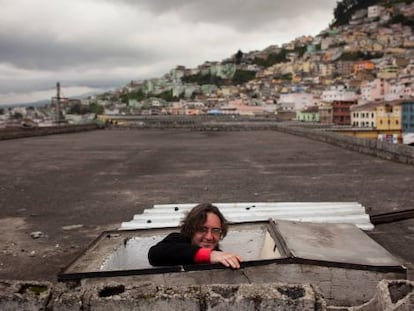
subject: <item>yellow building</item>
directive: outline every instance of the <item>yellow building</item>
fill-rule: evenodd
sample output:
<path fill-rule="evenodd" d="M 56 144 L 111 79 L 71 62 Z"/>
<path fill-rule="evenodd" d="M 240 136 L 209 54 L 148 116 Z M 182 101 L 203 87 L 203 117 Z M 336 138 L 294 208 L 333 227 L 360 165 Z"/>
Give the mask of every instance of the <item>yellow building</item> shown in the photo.
<path fill-rule="evenodd" d="M 401 123 L 401 101 L 393 101 L 391 102 L 384 102 L 380 104 L 376 107 L 376 126 L 377 130 L 402 130 Z"/>
<path fill-rule="evenodd" d="M 382 101 L 381 102 L 371 103 L 359 107 L 355 105 L 351 111 L 351 115 L 355 113 L 354 123 L 354 127 L 346 129 L 337 129 L 334 131 L 349 136 L 361 138 L 379 140 L 395 143 L 402 143 L 403 141 L 401 120 L 402 120 L 401 114 L 402 110 L 401 101 L 386 102 Z M 372 114 L 374 114 L 375 122 L 373 127 L 359 127 L 362 121 L 362 126 L 368 124 L 372 125 L 372 119 L 369 120 L 366 118 L 372 118 Z M 364 113 L 365 120 L 361 115 L 357 116 L 356 113 Z"/>

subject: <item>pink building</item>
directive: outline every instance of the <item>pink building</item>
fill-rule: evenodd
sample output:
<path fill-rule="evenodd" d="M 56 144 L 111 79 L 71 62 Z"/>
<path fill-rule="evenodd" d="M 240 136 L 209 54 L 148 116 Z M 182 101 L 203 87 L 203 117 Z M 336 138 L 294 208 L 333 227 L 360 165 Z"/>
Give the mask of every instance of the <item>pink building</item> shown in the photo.
<path fill-rule="evenodd" d="M 391 89 L 391 84 L 385 80 L 383 79 L 376 79 L 372 81 L 365 81 L 361 83 L 361 99 L 366 102 L 370 101 L 383 100 L 384 100 L 385 94 L 389 93 Z"/>

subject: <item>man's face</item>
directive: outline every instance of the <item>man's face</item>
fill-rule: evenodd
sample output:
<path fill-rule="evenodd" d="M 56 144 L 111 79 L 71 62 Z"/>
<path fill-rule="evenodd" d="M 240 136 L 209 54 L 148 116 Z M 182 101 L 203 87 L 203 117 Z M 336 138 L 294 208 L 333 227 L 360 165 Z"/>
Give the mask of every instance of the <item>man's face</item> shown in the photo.
<path fill-rule="evenodd" d="M 193 235 L 192 242 L 193 245 L 197 245 L 204 248 L 214 249 L 218 244 L 220 239 L 221 233 L 221 223 L 220 219 L 216 214 L 212 213 L 207 213 L 207 218 L 202 228 Z"/>

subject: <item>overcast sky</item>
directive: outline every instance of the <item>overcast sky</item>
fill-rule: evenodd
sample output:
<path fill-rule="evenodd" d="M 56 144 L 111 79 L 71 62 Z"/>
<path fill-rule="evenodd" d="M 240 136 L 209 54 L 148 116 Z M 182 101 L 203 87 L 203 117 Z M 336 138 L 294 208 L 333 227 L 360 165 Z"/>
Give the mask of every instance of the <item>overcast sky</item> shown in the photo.
<path fill-rule="evenodd" d="M 192 69 L 205 61 L 220 61 L 232 55 L 240 49 L 244 52 L 264 49 L 270 45 L 286 43 L 301 35 L 315 35 L 328 26 L 332 19 L 336 0 L 150 0 L 0 0 L 0 105 L 34 101 L 53 96 L 56 82 L 60 80 L 63 96 L 72 96 L 93 90 L 124 85 L 127 81 L 158 77 L 180 64 Z"/>

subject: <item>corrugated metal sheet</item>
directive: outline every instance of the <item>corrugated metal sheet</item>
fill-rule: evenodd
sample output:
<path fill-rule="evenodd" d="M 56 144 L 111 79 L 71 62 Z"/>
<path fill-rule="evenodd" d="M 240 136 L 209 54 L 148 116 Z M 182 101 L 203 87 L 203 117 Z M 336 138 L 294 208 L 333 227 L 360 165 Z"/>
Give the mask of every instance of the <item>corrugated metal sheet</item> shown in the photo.
<path fill-rule="evenodd" d="M 369 215 L 365 213 L 365 209 L 359 202 L 255 202 L 253 203 L 246 202 L 242 203 L 212 203 L 221 209 L 223 214 L 230 222 L 237 223 L 275 219 L 320 223 L 351 223 L 364 230 L 372 230 L 374 227 L 370 220 Z M 190 203 L 186 204 L 168 204 L 154 205 L 154 207 L 149 209 L 145 209 L 143 213 L 135 215 L 132 220 L 121 224 L 121 229 L 136 229 L 177 227 L 187 211 L 194 207 L 198 203 Z"/>

